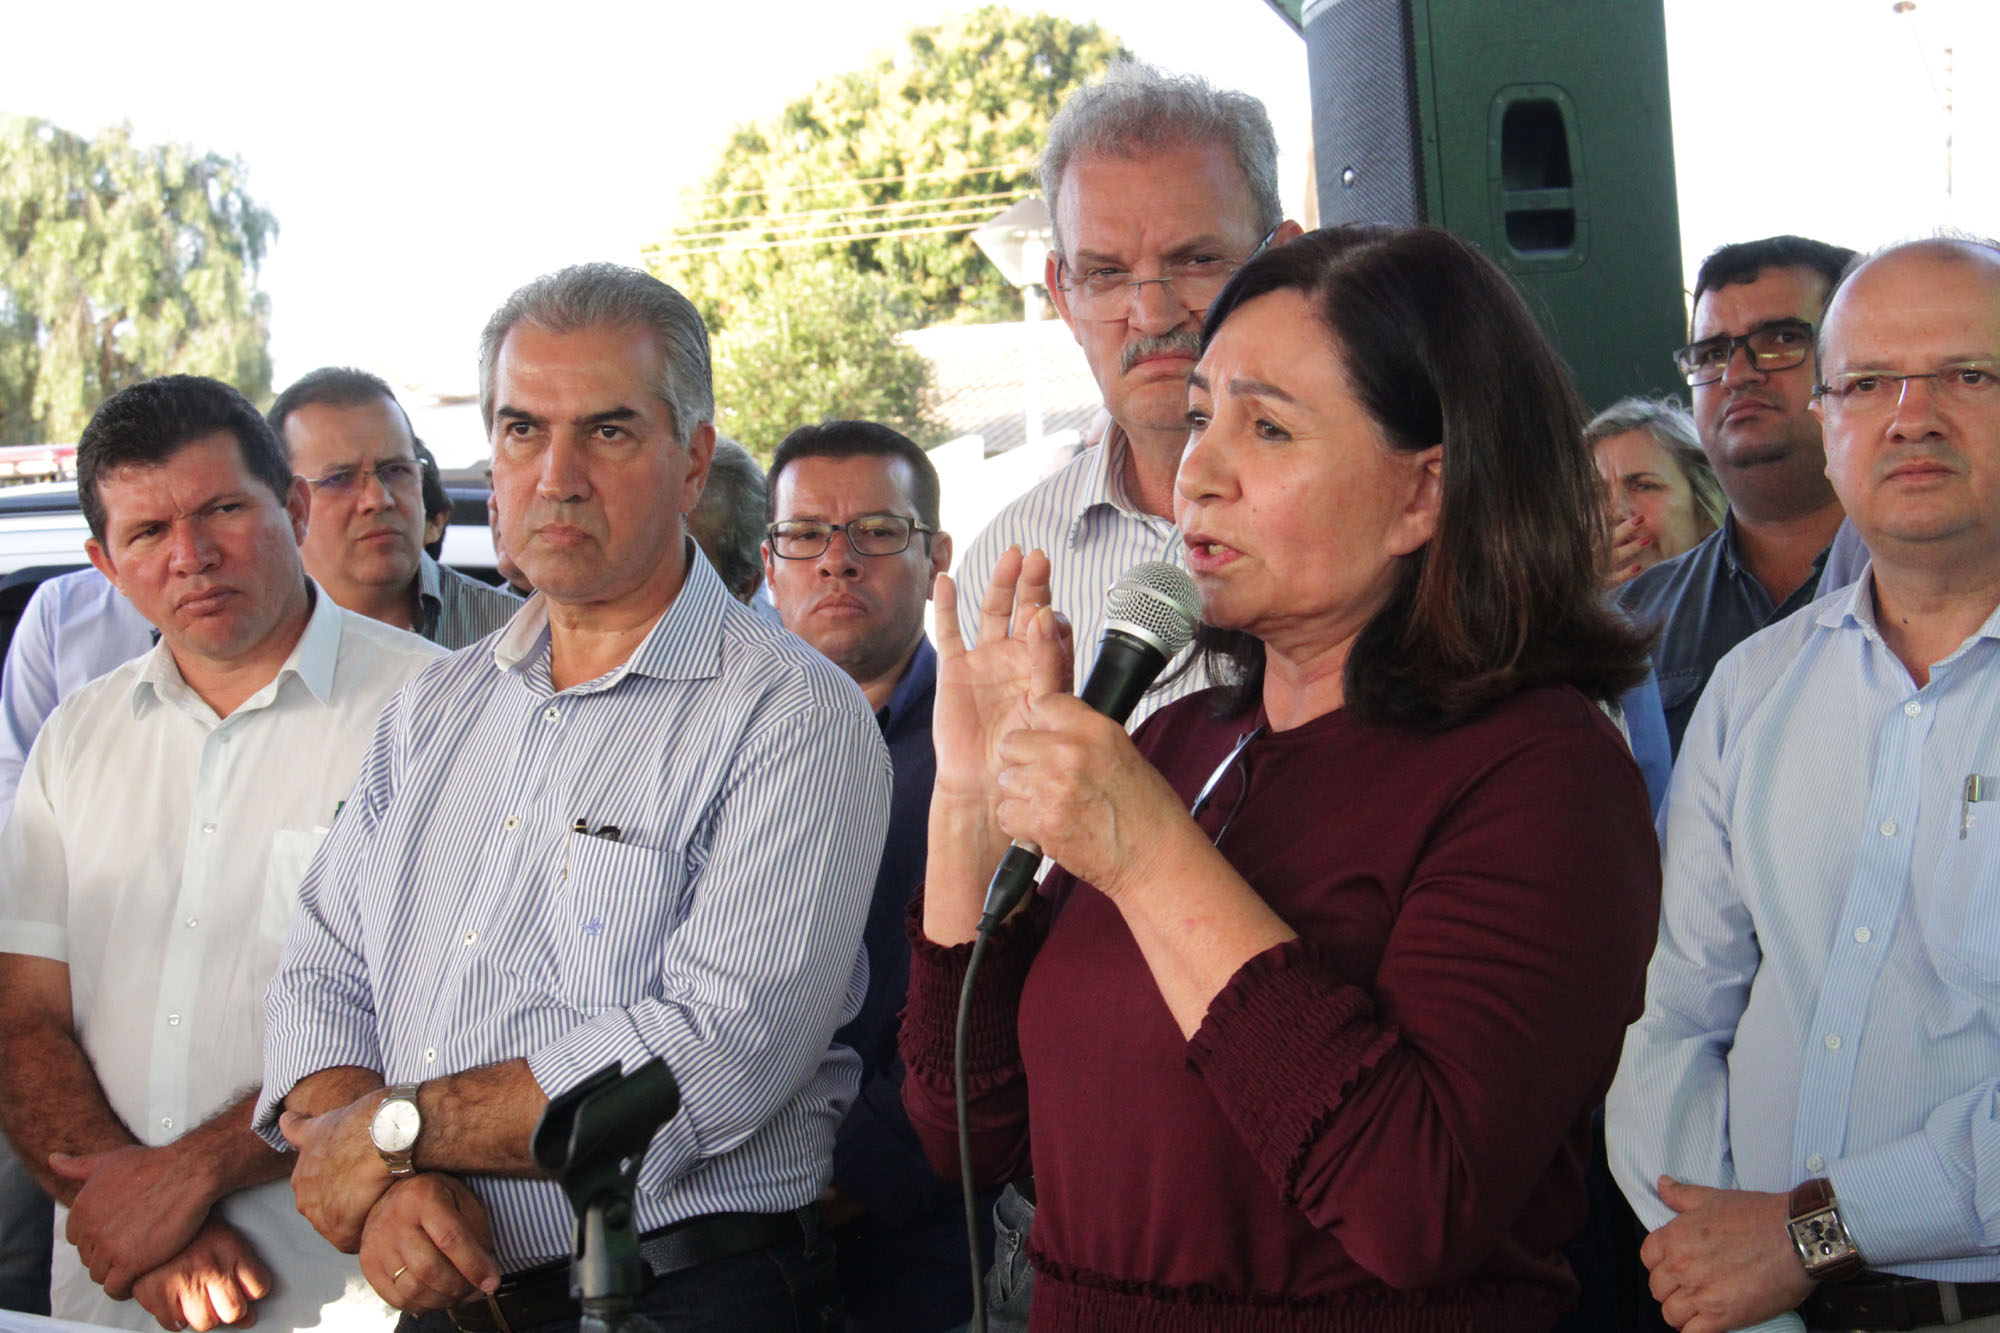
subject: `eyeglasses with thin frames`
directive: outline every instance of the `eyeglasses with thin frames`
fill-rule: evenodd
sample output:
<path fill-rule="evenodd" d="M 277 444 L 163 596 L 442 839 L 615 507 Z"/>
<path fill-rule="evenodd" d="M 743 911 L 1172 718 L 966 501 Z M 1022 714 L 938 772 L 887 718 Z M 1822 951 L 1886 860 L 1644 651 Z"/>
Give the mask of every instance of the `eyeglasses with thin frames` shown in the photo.
<path fill-rule="evenodd" d="M 1889 412 L 1900 406 L 1912 381 L 1931 381 L 1932 391 L 1942 404 L 1959 407 L 2000 403 L 2000 361 L 1980 360 L 1948 364 L 1930 372 L 1899 374 L 1869 370 L 1850 371 L 1830 377 L 1829 382 L 1815 385 L 1813 395 L 1825 406 L 1856 417 Z"/>
<path fill-rule="evenodd" d="M 372 477 L 388 492 L 403 492 L 418 484 L 421 476 L 419 462 L 414 459 L 389 459 L 369 468 L 340 468 L 317 478 L 303 478 L 315 492 L 343 498 L 359 490 L 363 477 Z"/>
<path fill-rule="evenodd" d="M 1218 847 L 1247 795 L 1249 783 L 1247 771 L 1240 762 L 1247 747 L 1266 732 L 1267 724 L 1260 724 L 1251 730 L 1241 735 L 1235 745 L 1211 774 L 1196 796 L 1190 808 L 1190 815 L 1201 826 L 1203 814 L 1222 808 L 1215 802 L 1225 780 L 1233 775 L 1238 779 L 1233 796 L 1224 810 L 1220 825 L 1213 832 L 1211 842 Z"/>
<path fill-rule="evenodd" d="M 1139 278 L 1117 265 L 1093 265 L 1081 271 L 1070 269 L 1066 260 L 1058 256 L 1058 279 L 1056 285 L 1068 297 L 1070 309 L 1077 317 L 1101 321 L 1125 318 L 1134 298 L 1145 285 L 1158 284 L 1192 314 L 1207 309 L 1233 274 L 1268 247 L 1277 229 L 1273 228 L 1242 261 L 1204 254 L 1168 262 L 1159 277 Z"/>

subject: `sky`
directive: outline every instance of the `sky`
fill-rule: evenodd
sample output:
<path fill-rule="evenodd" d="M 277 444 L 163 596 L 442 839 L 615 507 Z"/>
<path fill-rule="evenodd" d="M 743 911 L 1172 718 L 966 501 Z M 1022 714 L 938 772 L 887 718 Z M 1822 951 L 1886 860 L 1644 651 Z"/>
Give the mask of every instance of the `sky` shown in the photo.
<path fill-rule="evenodd" d="M 520 282 L 566 264 L 601 258 L 631 263 L 676 215 L 679 196 L 703 175 L 730 126 L 771 116 L 818 81 L 901 45 L 906 31 L 973 3 L 873 0 L 857 7 L 789 0 L 750 5 L 587 0 L 546 3 L 356 0 L 335 9 L 196 0 L 167 5 L 108 0 L 97 5 L 17 5 L 6 21 L 11 68 L 0 86 L 0 110 L 46 118 L 80 133 L 128 120 L 142 139 L 183 141 L 245 161 L 250 194 L 277 216 L 281 230 L 260 275 L 270 299 L 277 385 L 323 363 L 360 364 L 414 390 L 470 392 L 479 326 Z M 2000 6 L 1981 0 L 1918 0 L 1913 13 L 1893 13 L 1892 0 L 1666 0 L 1684 260 L 1689 268 L 1722 241 L 1792 230 L 1862 247 L 1947 223 L 2000 233 Z M 1170 0 L 1048 0 L 1040 7 L 1102 24 L 1143 58 L 1263 97 L 1279 132 L 1281 184 L 1294 208 L 1306 192 L 1310 105 L 1303 41 L 1259 0 L 1195 6 Z M 1947 126 L 1955 134 L 1952 196 L 1945 195 Z"/>

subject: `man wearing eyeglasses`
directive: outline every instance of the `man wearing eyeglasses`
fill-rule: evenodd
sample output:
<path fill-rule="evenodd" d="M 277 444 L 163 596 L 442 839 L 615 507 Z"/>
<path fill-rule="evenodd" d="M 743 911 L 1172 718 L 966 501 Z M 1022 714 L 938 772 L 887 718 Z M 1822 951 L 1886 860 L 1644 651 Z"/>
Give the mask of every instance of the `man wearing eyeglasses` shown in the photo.
<path fill-rule="evenodd" d="M 930 797 L 935 768 L 931 724 L 936 678 L 936 656 L 924 632 L 924 612 L 934 577 L 950 565 L 952 538 L 939 530 L 940 483 L 923 449 L 887 426 L 865 421 L 834 421 L 795 430 L 776 448 L 768 475 L 769 524 L 763 550 L 764 572 L 783 624 L 842 668 L 861 688 L 879 724 L 895 772 L 890 821 L 864 935 L 870 978 L 861 1009 L 835 1036 L 862 1057 L 862 1084 L 835 1140 L 833 1184 L 821 1202 L 837 1238 L 848 1333 L 925 1333 L 964 1326 L 972 1307 L 960 1194 L 930 1171 L 900 1102 L 903 1064 L 897 1049 L 898 1020 L 910 974 L 907 909 L 925 868 Z"/>
<path fill-rule="evenodd" d="M 1202 80 L 1133 63 L 1116 65 L 1104 79 L 1073 94 L 1051 124 L 1040 175 L 1055 231 L 1044 274 L 1056 308 L 1080 344 L 1112 421 L 1103 441 L 1005 507 L 968 547 L 960 572 L 959 619 L 968 644 L 976 640 L 980 595 L 1006 547 L 1045 550 L 1051 559 L 1054 604 L 1075 627 L 1078 680 L 1084 677 L 1101 635 L 1105 592 L 1127 568 L 1150 559 L 1185 560 L 1172 518 L 1173 483 L 1187 435 L 1187 376 L 1198 358 L 1201 317 L 1228 278 L 1256 252 L 1301 234 L 1298 224 L 1284 219 L 1278 193 L 1275 140 L 1264 107 L 1249 95 L 1213 89 Z M 1141 700 L 1133 725 L 1159 705 L 1208 683 L 1193 673 Z"/>
<path fill-rule="evenodd" d="M 309 373 L 280 394 L 267 415 L 298 475 L 307 482 L 312 498 L 309 529 L 301 548 L 308 572 L 337 603 L 350 610 L 417 633 L 451 650 L 467 646 L 505 624 L 521 604 L 514 596 L 440 565 L 424 551 L 425 521 L 421 467 L 408 418 L 385 381 L 362 370 L 328 366 Z"/>
<path fill-rule="evenodd" d="M 2000 986 L 2000 246 L 1936 239 L 1897 246 L 1866 261 L 1835 292 L 1824 321 L 1816 411 L 1824 425 L 1828 475 L 1872 560 L 1859 581 L 1747 641 L 1720 664 L 1690 726 L 1665 818 L 1663 920 L 1643 1017 L 1630 1033 L 1608 1108 L 1613 1169 L 1652 1234 L 1642 1252 L 1668 1319 L 1686 1330 L 2000 1329 Z"/>
<path fill-rule="evenodd" d="M 1677 754 L 1691 713 L 1718 660 L 1742 639 L 1809 603 L 1817 593 L 1828 546 L 1841 522 L 1843 511 L 1825 476 L 1820 426 L 1810 411 L 1814 334 L 1828 295 L 1854 252 L 1806 238 L 1783 236 L 1720 247 L 1704 261 L 1697 276 L 1690 344 L 1674 354 L 1690 391 L 1700 439 L 1730 505 L 1722 528 L 1691 550 L 1655 566 L 1625 586 L 1620 602 L 1640 622 L 1662 627 L 1654 661 L 1672 746 Z"/>

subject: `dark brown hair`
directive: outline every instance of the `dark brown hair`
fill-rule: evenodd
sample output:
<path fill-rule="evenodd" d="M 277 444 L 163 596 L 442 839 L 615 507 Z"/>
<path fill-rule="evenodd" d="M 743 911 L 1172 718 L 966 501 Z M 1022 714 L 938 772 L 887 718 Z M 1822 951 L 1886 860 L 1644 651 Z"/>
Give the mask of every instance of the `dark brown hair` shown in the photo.
<path fill-rule="evenodd" d="M 1203 331 L 1204 349 L 1238 308 L 1273 291 L 1302 294 L 1338 347 L 1347 382 L 1391 448 L 1409 454 L 1442 443 L 1441 504 L 1435 533 L 1422 549 L 1401 558 L 1389 599 L 1359 633 L 1344 671 L 1345 708 L 1363 720 L 1427 729 L 1452 727 L 1527 689 L 1560 682 L 1606 702 L 1644 679 L 1648 639 L 1608 606 L 1598 578 L 1607 530 L 1598 477 L 1582 440 L 1584 413 L 1567 371 L 1506 277 L 1471 247 L 1441 229 L 1347 226 L 1316 231 L 1257 257 L 1236 274 L 1211 307 Z M 1264 645 L 1248 633 L 1203 628 L 1196 642 L 1224 689 L 1223 709 L 1244 712 L 1262 697 Z"/>

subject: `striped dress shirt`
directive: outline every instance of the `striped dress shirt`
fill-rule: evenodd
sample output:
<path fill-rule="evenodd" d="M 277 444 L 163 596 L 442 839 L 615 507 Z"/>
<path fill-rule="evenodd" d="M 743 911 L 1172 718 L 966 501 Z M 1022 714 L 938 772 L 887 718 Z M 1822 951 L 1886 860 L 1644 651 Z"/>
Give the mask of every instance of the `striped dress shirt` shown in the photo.
<path fill-rule="evenodd" d="M 690 543 L 690 570 L 681 592 L 628 662 L 600 678 L 559 691 L 552 687 L 546 603 L 532 597 L 496 641 L 441 659 L 385 710 L 354 791 L 308 876 L 266 1004 L 265 1084 L 255 1124 L 275 1144 L 282 1099 L 302 1077 L 336 1065 L 381 1069 L 387 1082 L 420 1081 L 522 1056 L 549 1096 L 568 1091 L 606 1064 L 664 1059 L 680 1084 L 683 1108 L 654 1139 L 638 1179 L 640 1231 L 719 1209 L 779 1213 L 811 1202 L 828 1182 L 833 1135 L 856 1091 L 860 1060 L 830 1036 L 859 1006 L 867 980 L 860 939 L 887 820 L 891 774 L 878 727 L 856 685 L 826 660 L 735 601 Z M 467 1181 L 489 1209 L 501 1267 L 516 1271 L 569 1253 L 573 1214 L 554 1182 L 475 1175 Z"/>
<path fill-rule="evenodd" d="M 1872 1267 L 1932 1280 L 2000 1281 L 2000 992 L 2000 786 L 2000 610 L 1917 686 L 1877 631 L 1870 576 L 1746 640 L 1720 663 L 1685 733 L 1663 820 L 1664 898 L 1644 1017 L 1629 1031 L 1607 1116 L 1612 1168 L 1643 1222 L 1655 1228 L 1673 1216 L 1654 1190 L 1659 1174 L 1709 1186 L 1781 1192 L 1810 1177 L 1830 1177 L 1856 1245 Z M 1798 1330 L 1803 1324 L 1789 1313 L 1767 1327 Z"/>
<path fill-rule="evenodd" d="M 467 647 L 507 624 L 522 605 L 522 599 L 507 590 L 487 584 L 440 564 L 426 553 L 419 553 L 417 633 L 450 650 Z"/>
<path fill-rule="evenodd" d="M 1040 548 L 1051 558 L 1053 606 L 1072 622 L 1075 647 L 1074 681 L 1079 690 L 1097 656 L 1106 614 L 1106 592 L 1130 568 L 1145 561 L 1164 560 L 1186 568 L 1185 547 L 1174 521 L 1138 510 L 1126 496 L 1120 476 L 1130 443 L 1114 423 L 1101 445 L 1083 450 L 1073 460 L 1005 506 L 967 548 L 957 564 L 958 610 L 961 629 L 968 647 L 977 640 L 979 605 L 998 559 L 1011 544 L 1027 552 Z M 1134 728 L 1157 707 L 1211 684 L 1206 672 L 1197 670 L 1143 696 L 1127 725 Z M 1186 651 L 1167 668 L 1170 674 L 1186 656 Z"/>

